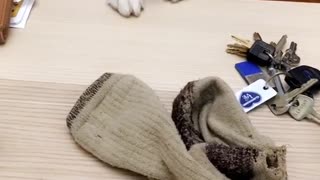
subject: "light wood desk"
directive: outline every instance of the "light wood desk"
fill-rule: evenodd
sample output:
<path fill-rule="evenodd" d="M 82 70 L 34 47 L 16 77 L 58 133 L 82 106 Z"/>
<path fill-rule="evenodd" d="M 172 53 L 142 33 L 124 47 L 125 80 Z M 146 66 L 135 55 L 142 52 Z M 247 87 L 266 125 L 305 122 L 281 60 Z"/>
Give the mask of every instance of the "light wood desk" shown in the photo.
<path fill-rule="evenodd" d="M 134 74 L 154 88 L 169 111 L 172 100 L 180 89 L 189 81 L 208 76 L 220 76 L 236 91 L 244 87 L 245 83 L 234 69 L 234 64 L 242 59 L 225 53 L 226 44 L 232 41 L 229 35 L 234 34 L 250 38 L 254 31 L 260 32 L 266 41 L 277 40 L 286 32 L 290 39 L 298 42 L 298 52 L 302 59 L 302 63 L 320 68 L 319 37 L 320 27 L 318 21 L 320 17 L 320 4 L 303 4 L 281 2 L 220 0 L 190 0 L 174 5 L 162 1 L 148 0 L 146 4 L 147 8 L 140 18 L 124 19 L 108 8 L 103 0 L 94 1 L 88 0 L 38 0 L 26 28 L 22 30 L 12 30 L 7 44 L 0 49 L 0 179 L 40 179 L 59 180 L 74 179 L 78 180 L 97 179 L 145 179 L 132 173 L 112 168 L 94 158 L 76 145 L 69 134 L 65 124 L 65 117 L 77 98 L 86 87 L 104 72 L 117 72 Z M 279 144 L 288 144 L 287 161 L 290 180 L 320 180 L 320 126 L 309 122 L 296 122 L 288 116 L 274 117 L 265 105 L 249 114 L 255 127 L 262 133 L 270 136 Z M 320 96 L 316 95 L 316 109 L 320 110 Z"/>

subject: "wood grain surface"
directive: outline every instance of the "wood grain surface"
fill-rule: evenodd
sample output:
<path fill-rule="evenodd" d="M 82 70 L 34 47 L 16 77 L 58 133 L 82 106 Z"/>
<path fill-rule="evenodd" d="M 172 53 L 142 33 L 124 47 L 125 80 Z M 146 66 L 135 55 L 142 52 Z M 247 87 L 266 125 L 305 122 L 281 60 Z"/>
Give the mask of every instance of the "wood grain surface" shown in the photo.
<path fill-rule="evenodd" d="M 258 31 L 266 41 L 276 41 L 285 33 L 298 44 L 298 53 L 302 59 L 302 63 L 320 68 L 318 48 L 320 25 L 314 21 L 320 18 L 320 4 L 241 0 L 190 0 L 175 4 L 159 1 L 147 1 L 146 9 L 140 18 L 123 18 L 107 7 L 104 1 L 70 0 L 38 0 L 33 10 L 26 28 L 11 30 L 7 44 L 0 48 L 0 179 L 65 180 L 110 179 L 114 180 L 145 179 L 133 173 L 113 168 L 99 161 L 76 145 L 69 134 L 65 121 L 66 116 L 78 97 L 87 86 L 104 72 L 112 72 L 132 74 L 143 80 L 154 89 L 170 112 L 172 100 L 181 88 L 189 81 L 208 76 L 218 76 L 224 79 L 235 92 L 244 87 L 245 83 L 234 69 L 234 64 L 244 60 L 225 53 L 226 44 L 231 42 L 230 34 L 234 34 L 250 39 L 253 32 Z M 273 138 L 278 145 L 285 144 L 288 148 L 288 165 L 289 180 L 320 180 L 320 124 L 305 121 L 299 122 L 293 120 L 287 115 L 276 117 L 264 105 L 249 113 L 252 123 L 260 132 Z M 315 110 L 320 111 L 320 97 L 317 93 Z"/>

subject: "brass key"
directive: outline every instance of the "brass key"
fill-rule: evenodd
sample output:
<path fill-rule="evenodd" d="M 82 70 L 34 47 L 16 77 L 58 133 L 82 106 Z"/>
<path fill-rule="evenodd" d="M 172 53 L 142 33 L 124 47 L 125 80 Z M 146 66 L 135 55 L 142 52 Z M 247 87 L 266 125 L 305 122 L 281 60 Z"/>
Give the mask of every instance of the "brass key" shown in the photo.
<path fill-rule="evenodd" d="M 233 44 L 228 44 L 227 47 L 226 51 L 227 53 L 236 55 L 242 57 L 246 57 L 247 55 L 247 53 L 252 45 L 252 42 L 249 40 L 244 39 L 236 36 L 232 35 L 231 38 L 237 42 Z"/>

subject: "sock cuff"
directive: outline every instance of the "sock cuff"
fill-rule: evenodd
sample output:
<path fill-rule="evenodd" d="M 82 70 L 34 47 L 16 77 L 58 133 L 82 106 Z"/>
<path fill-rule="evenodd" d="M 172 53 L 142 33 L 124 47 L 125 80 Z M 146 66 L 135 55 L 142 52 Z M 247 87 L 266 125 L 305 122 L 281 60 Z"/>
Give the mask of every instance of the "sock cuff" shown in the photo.
<path fill-rule="evenodd" d="M 79 98 L 69 113 L 66 119 L 67 125 L 67 126 L 70 130 L 73 123 L 72 123 L 74 119 L 78 116 L 81 110 L 85 107 L 87 103 L 89 103 L 92 98 L 99 90 L 103 85 L 105 81 L 106 81 L 113 75 L 109 73 L 106 73 L 101 76 L 93 83 L 87 88 Z"/>
<path fill-rule="evenodd" d="M 81 95 L 75 104 L 70 111 L 66 119 L 67 127 L 71 130 L 71 134 L 74 130 L 78 130 L 86 121 L 91 112 L 97 107 L 108 93 L 114 93 L 113 87 L 121 81 L 125 80 L 129 81 L 133 81 L 135 79 L 133 76 L 129 75 L 117 74 L 110 73 L 106 73 L 102 75 L 89 86 Z M 125 86 L 120 86 L 116 88 L 128 88 Z M 131 82 L 127 82 L 125 83 L 129 83 Z"/>

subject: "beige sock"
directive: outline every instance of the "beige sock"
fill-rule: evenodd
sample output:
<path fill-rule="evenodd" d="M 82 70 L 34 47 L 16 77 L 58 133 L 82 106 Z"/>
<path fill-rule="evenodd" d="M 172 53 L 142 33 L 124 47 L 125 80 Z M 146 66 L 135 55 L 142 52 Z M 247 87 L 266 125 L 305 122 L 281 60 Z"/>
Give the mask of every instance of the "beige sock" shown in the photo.
<path fill-rule="evenodd" d="M 231 179 L 246 179 L 269 180 L 283 180 L 287 179 L 286 165 L 285 161 L 286 147 L 276 147 L 271 139 L 259 134 L 252 125 L 247 115 L 242 109 L 235 96 L 232 90 L 224 81 L 219 78 L 213 77 L 209 77 L 201 80 L 188 83 L 181 91 L 173 103 L 172 117 L 180 134 L 188 150 L 197 144 L 206 142 L 206 153 L 208 158 L 217 169 Z"/>
<path fill-rule="evenodd" d="M 78 100 L 67 118 L 67 124 L 76 142 L 85 149 L 101 160 L 113 166 L 126 169 L 143 175 L 153 179 L 205 180 L 217 180 L 228 179 L 211 164 L 206 154 L 206 143 L 199 143 L 195 145 L 188 151 L 180 137 L 174 123 L 154 92 L 144 83 L 132 76 L 115 74 L 104 74 L 89 87 Z"/>

